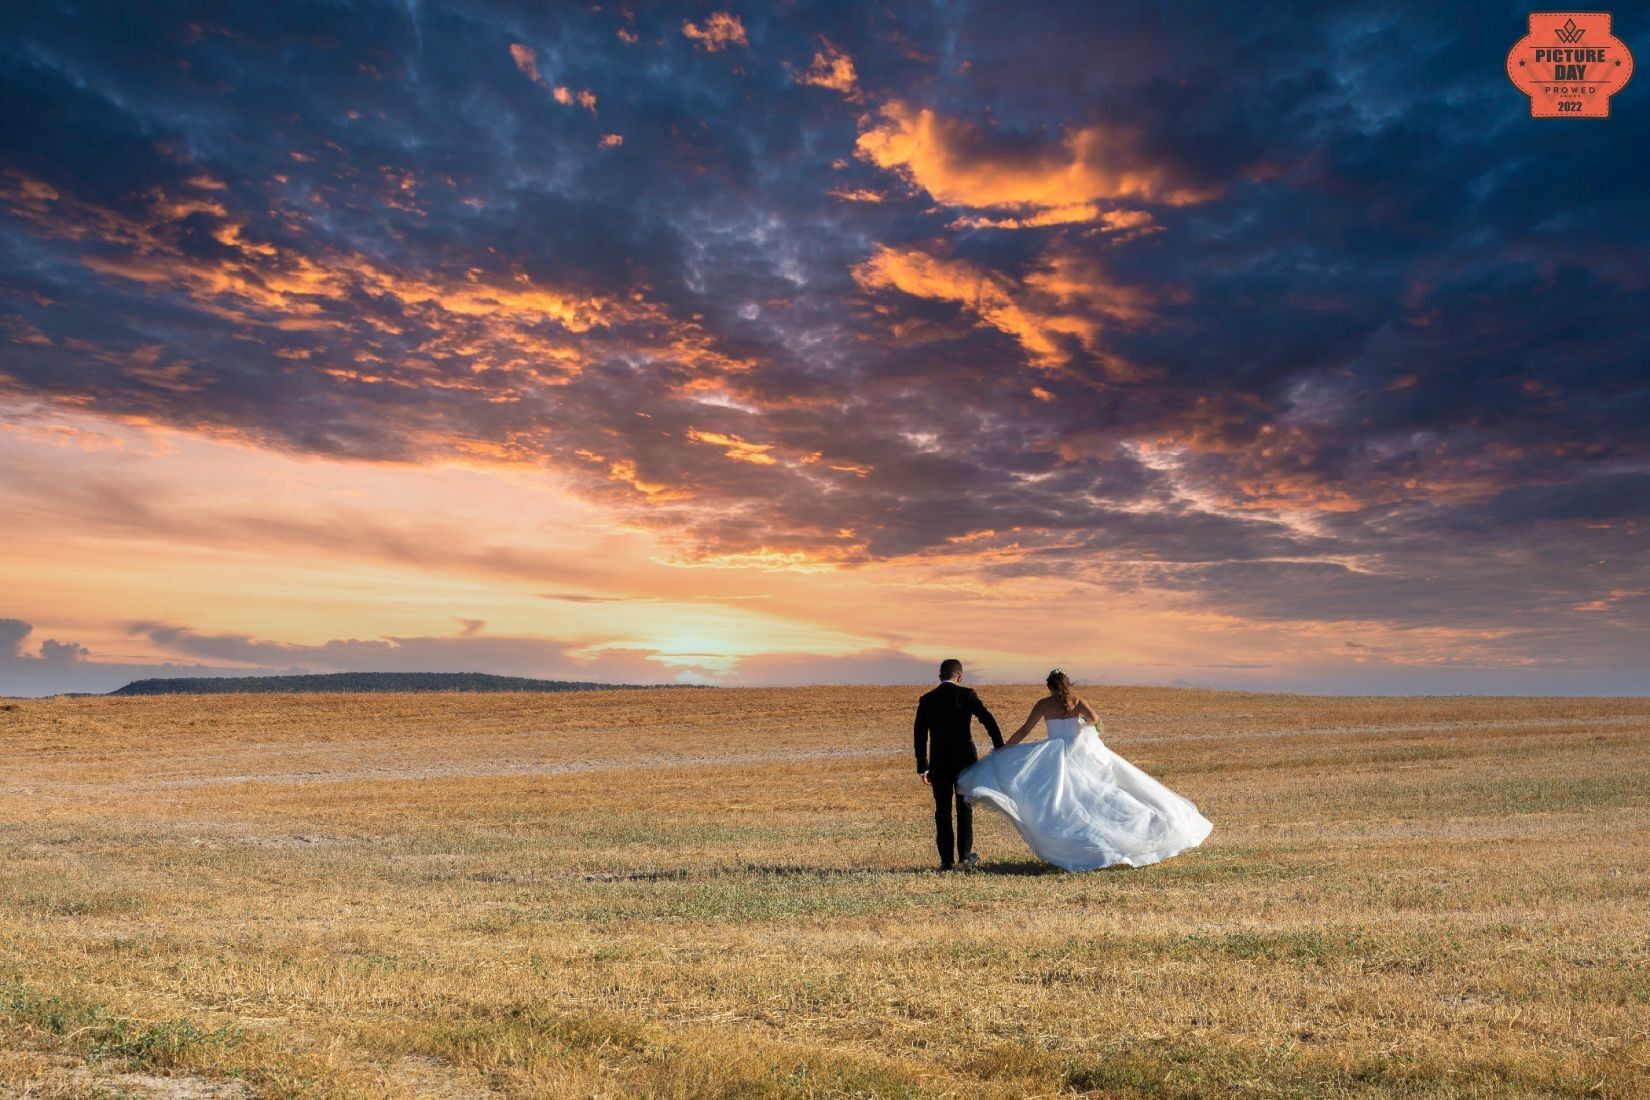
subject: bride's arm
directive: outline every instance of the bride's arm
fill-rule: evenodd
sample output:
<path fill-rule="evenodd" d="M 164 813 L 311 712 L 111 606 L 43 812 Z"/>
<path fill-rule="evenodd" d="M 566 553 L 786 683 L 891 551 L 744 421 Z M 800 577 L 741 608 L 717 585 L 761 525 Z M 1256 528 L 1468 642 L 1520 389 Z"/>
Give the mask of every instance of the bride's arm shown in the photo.
<path fill-rule="evenodd" d="M 1079 699 L 1077 705 L 1078 714 L 1082 717 L 1087 719 L 1090 724 L 1098 726 L 1099 722 L 1098 715 L 1086 700 Z"/>
<path fill-rule="evenodd" d="M 1021 742 L 1033 728 L 1042 715 L 1045 701 L 1040 699 L 1033 707 L 1025 723 L 1006 739 L 1004 748 Z"/>

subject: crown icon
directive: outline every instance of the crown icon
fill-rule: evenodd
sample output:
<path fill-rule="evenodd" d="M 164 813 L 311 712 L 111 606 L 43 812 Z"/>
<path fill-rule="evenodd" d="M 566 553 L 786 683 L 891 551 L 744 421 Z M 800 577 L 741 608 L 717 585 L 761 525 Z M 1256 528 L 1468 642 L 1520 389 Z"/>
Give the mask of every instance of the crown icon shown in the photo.
<path fill-rule="evenodd" d="M 1577 26 L 1573 19 L 1568 19 L 1561 27 L 1557 27 L 1554 32 L 1560 41 L 1571 44 L 1578 42 L 1585 33 L 1585 29 Z"/>

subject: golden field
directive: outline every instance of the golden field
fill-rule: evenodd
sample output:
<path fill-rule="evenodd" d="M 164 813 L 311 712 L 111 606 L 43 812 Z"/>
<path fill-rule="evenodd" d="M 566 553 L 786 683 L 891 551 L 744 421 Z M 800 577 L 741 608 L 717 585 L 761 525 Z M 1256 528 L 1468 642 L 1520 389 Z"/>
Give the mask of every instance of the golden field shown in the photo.
<path fill-rule="evenodd" d="M 14 1096 L 1176 1096 L 1650 1097 L 1650 699 L 1342 698 L 1135 688 L 1091 690 L 1112 747 L 1195 801 L 1217 828 L 1203 848 L 1151 868 L 1070 875 L 1033 862 L 1002 818 L 976 814 L 981 874 L 935 874 L 930 797 L 911 766 L 909 718 L 919 687 L 527 695 L 227 696 L 0 700 L 0 1094 Z M 1040 690 L 986 685 L 981 696 L 1012 729 Z"/>

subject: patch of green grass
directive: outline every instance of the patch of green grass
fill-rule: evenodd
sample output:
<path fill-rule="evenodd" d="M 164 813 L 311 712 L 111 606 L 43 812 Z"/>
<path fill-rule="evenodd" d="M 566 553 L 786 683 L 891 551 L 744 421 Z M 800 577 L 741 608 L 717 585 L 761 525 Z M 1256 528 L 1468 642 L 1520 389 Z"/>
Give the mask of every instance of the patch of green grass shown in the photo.
<path fill-rule="evenodd" d="M 901 894 L 875 882 L 851 878 L 841 881 L 815 875 L 758 875 L 747 878 L 592 884 L 592 895 L 577 908 L 579 918 L 596 922 L 636 920 L 669 921 L 776 921 L 804 918 L 857 917 L 926 903 L 923 895 Z"/>
<path fill-rule="evenodd" d="M 1001 965 L 1012 960 L 1025 964 L 1015 979 L 1035 985 L 1088 984 L 1107 981 L 1109 975 L 1141 965 L 1178 962 L 1203 966 L 1229 961 L 1296 967 L 1338 967 L 1365 973 L 1395 972 L 1424 974 L 1467 958 L 1474 947 L 1449 936 L 1384 934 L 1364 927 L 1331 931 L 1309 930 L 1239 931 L 1222 934 L 1111 935 L 1089 939 L 1073 938 L 1007 953 L 1000 945 L 960 942 L 946 946 L 944 955 L 968 966 Z"/>
<path fill-rule="evenodd" d="M 394 1054 L 416 1054 L 490 1073 L 554 1063 L 572 1053 L 586 1051 L 638 1052 L 648 1045 L 642 1024 L 619 1017 L 602 1014 L 558 1015 L 530 1006 L 518 1006 L 491 1014 L 449 1021 L 431 1021 L 414 1030 L 377 1035 L 376 1042 Z"/>
<path fill-rule="evenodd" d="M 1274 882 L 1312 874 L 1314 869 L 1309 861 L 1280 860 L 1278 848 L 1255 846 L 1218 846 L 1194 851 L 1146 868 L 1115 873 L 1137 876 L 1143 881 L 1181 886 L 1226 885 L 1241 881 L 1261 881 Z"/>
<path fill-rule="evenodd" d="M 55 892 L 28 893 L 8 899 L 11 904 L 26 911 L 53 917 L 80 917 L 133 912 L 144 908 L 144 900 L 136 895 L 119 891 Z"/>
<path fill-rule="evenodd" d="M 1081 1094 L 1173 1100 L 1202 1100 L 1207 1097 L 1260 1095 L 1289 1098 L 1414 1096 L 1419 1097 L 1489 1096 L 1515 1098 L 1597 1096 L 1590 1081 L 1552 1071 L 1539 1075 L 1510 1064 L 1462 1059 L 1448 1063 L 1384 1053 L 1346 1061 L 1329 1050 L 1311 1051 L 1292 1042 L 1269 1048 L 1243 1048 L 1210 1040 L 1182 1037 L 1120 1043 L 1101 1055 L 1067 1062 L 1061 1077 L 1066 1088 Z"/>
<path fill-rule="evenodd" d="M 1335 958 L 1359 952 L 1362 938 L 1355 933 L 1347 936 L 1333 936 L 1313 931 L 1287 932 L 1257 932 L 1243 931 L 1221 935 L 1176 937 L 1164 946 L 1170 955 L 1180 954 L 1183 947 L 1198 955 L 1217 954 L 1236 959 L 1272 962 L 1307 963 L 1321 966 Z"/>
<path fill-rule="evenodd" d="M 925 1091 L 918 1085 L 873 1067 L 847 1059 L 813 1059 L 769 1066 L 765 1074 L 758 1078 L 731 1078 L 714 1084 L 716 1091 L 705 1094 L 726 1097 L 871 1097 L 901 1100 L 923 1096 Z"/>
<path fill-rule="evenodd" d="M 1387 814 L 1402 820 L 1454 817 L 1505 817 L 1529 813 L 1568 813 L 1639 806 L 1650 800 L 1650 771 L 1626 767 L 1601 775 L 1505 774 L 1492 777 L 1447 776 L 1428 778 L 1380 779 L 1349 782 L 1343 787 L 1345 804 L 1381 805 Z"/>
<path fill-rule="evenodd" d="M 1600 776 L 1509 776 L 1478 785 L 1492 812 L 1502 814 L 1540 812 L 1559 812 L 1641 805 L 1650 800 L 1650 774 L 1634 770 Z"/>
<path fill-rule="evenodd" d="M 117 1015 L 106 1007 L 56 995 L 44 995 L 15 979 L 0 986 L 0 1018 L 57 1037 L 94 1058 L 117 1059 L 130 1068 L 166 1068 L 187 1064 L 193 1056 L 211 1047 L 229 1047 L 241 1041 L 241 1031 L 235 1024 L 209 1030 L 185 1018 L 149 1022 Z"/>
<path fill-rule="evenodd" d="M 903 888 L 909 877 L 876 870 L 836 869 L 777 864 L 627 872 L 593 872 L 586 876 L 566 875 L 531 891 L 515 891 L 513 900 L 503 899 L 459 926 L 465 930 L 492 934 L 544 924 L 560 924 L 570 920 L 599 924 L 651 921 L 746 922 L 868 915 L 932 903 L 934 893 Z"/>
<path fill-rule="evenodd" d="M 571 830 L 566 837 L 569 847 L 585 848 L 646 847 L 671 848 L 747 844 L 817 844 L 829 841 L 838 842 L 860 839 L 868 830 L 859 827 L 813 822 L 787 826 L 712 824 L 701 821 L 673 822 L 611 822 L 594 826 L 586 825 Z"/>
<path fill-rule="evenodd" d="M 526 1070 L 564 1064 L 570 1059 L 597 1057 L 618 1086 L 631 1077 L 646 1084 L 638 1094 L 725 1098 L 840 1097 L 914 1098 L 926 1094 L 920 1084 L 895 1068 L 827 1052 L 764 1054 L 751 1042 L 735 1053 L 699 1045 L 692 1036 L 633 1017 L 604 1013 L 564 1013 L 542 1006 L 522 1006 L 497 1015 L 443 1025 L 409 1041 L 404 1036 L 390 1042 L 398 1052 L 422 1054 L 490 1073 L 506 1070 Z"/>

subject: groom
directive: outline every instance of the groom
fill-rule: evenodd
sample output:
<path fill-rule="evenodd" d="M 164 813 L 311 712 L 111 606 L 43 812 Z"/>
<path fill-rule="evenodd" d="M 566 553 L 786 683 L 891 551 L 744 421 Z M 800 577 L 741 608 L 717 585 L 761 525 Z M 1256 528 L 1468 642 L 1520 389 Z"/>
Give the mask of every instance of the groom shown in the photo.
<path fill-rule="evenodd" d="M 924 782 L 930 784 L 935 802 L 936 839 L 942 870 L 950 870 L 959 856 L 964 868 L 973 868 L 979 859 L 972 849 L 972 809 L 956 786 L 957 775 L 978 759 L 971 733 L 971 718 L 978 717 L 996 747 L 1002 747 L 1004 741 L 996 721 L 972 689 L 962 686 L 962 663 L 952 657 L 942 662 L 939 672 L 941 684 L 920 698 L 914 724 L 914 742 L 917 770 Z M 952 804 L 954 800 L 956 819 L 955 837 L 952 828 Z"/>

